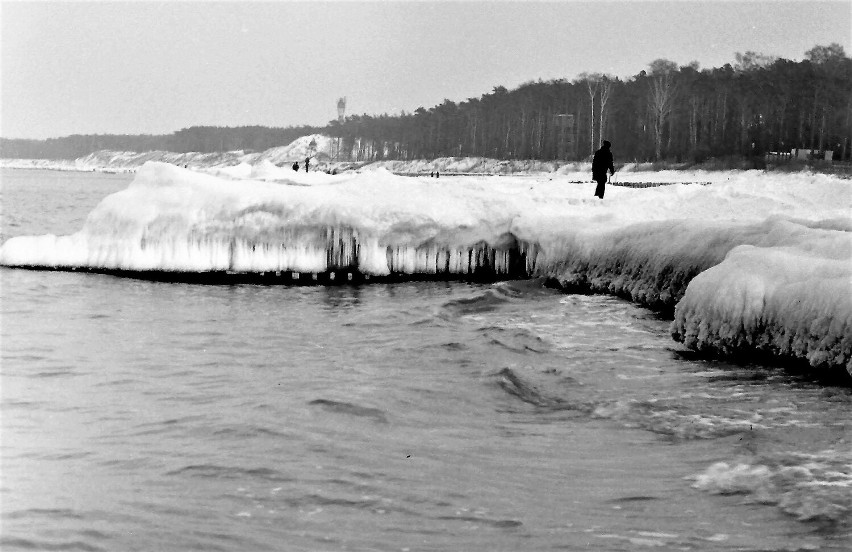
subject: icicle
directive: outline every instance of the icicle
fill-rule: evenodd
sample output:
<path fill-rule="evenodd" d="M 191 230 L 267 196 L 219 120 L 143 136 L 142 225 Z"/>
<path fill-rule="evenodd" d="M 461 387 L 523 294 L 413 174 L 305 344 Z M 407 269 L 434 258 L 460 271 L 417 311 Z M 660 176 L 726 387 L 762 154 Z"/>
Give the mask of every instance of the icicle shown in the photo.
<path fill-rule="evenodd" d="M 380 277 L 395 275 L 399 277 L 492 278 L 510 278 L 523 277 L 534 273 L 539 249 L 537 245 L 522 241 L 508 232 L 491 242 L 481 241 L 469 246 L 442 246 L 430 240 L 421 246 L 410 244 L 382 244 L 376 236 L 361 236 L 358 230 L 343 225 L 311 228 L 275 228 L 260 233 L 250 228 L 222 228 L 191 229 L 184 233 L 165 233 L 161 230 L 146 228 L 135 241 L 128 242 L 100 236 L 21 238 L 11 241 L 6 247 L 7 258 L 37 259 L 32 251 L 46 250 L 54 268 L 86 267 L 111 270 L 197 272 L 221 272 L 231 274 L 253 274 L 259 277 L 302 283 L 340 280 L 361 281 L 365 276 Z M 53 251 L 69 252 L 61 256 Z"/>

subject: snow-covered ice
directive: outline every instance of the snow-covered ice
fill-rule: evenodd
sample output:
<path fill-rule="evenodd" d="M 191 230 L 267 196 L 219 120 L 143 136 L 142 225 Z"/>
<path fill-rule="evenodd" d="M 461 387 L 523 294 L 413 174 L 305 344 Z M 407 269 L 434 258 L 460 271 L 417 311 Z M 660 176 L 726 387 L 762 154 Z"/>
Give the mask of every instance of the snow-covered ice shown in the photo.
<path fill-rule="evenodd" d="M 813 366 L 831 364 L 848 357 L 852 340 L 852 288 L 850 284 L 852 252 L 851 227 L 847 224 L 837 224 L 843 229 L 821 228 L 819 224 L 797 223 L 782 220 L 770 225 L 769 240 L 775 233 L 779 239 L 771 246 L 740 245 L 732 249 L 721 263 L 699 274 L 690 282 L 685 295 L 678 304 L 673 329 L 675 337 L 692 348 L 732 353 L 756 351 L 778 356 L 806 357 Z"/>
<path fill-rule="evenodd" d="M 808 173 L 778 174 L 750 171 L 676 173 L 618 172 L 619 179 L 648 182 L 692 181 L 712 184 L 675 184 L 642 190 L 610 186 L 603 201 L 593 197 L 594 184 L 569 183 L 588 179 L 588 172 L 521 175 L 414 178 L 397 176 L 384 169 L 331 175 L 320 172 L 298 173 L 267 160 L 195 171 L 157 162 L 145 163 L 127 189 L 105 198 L 89 216 L 82 230 L 70 236 L 22 236 L 9 239 L 0 249 L 0 264 L 11 266 L 157 271 L 320 272 L 346 266 L 368 275 L 448 273 L 465 273 L 486 262 L 498 273 L 508 273 L 520 257 L 525 272 L 589 290 L 619 294 L 656 308 L 675 309 L 674 336 L 691 347 L 726 352 L 753 350 L 807 359 L 813 366 L 842 365 L 852 372 L 852 182 L 835 177 Z"/>

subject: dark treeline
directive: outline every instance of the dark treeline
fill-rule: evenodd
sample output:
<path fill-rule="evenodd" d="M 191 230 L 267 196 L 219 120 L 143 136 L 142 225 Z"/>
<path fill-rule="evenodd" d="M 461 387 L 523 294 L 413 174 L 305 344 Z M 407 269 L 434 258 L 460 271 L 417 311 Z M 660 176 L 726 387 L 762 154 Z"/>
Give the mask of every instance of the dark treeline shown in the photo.
<path fill-rule="evenodd" d="M 598 73 L 584 73 L 576 79 L 526 83 L 511 91 L 500 85 L 482 96 L 457 103 L 447 100 L 436 106 L 396 116 L 353 115 L 323 127 L 193 127 L 163 136 L 73 136 L 42 141 L 0 139 L 0 156 L 8 158 L 76 158 L 101 149 L 140 151 L 208 152 L 237 150 L 258 151 L 286 144 L 305 134 L 322 133 L 339 138 L 340 149 L 333 156 L 341 160 L 420 159 L 447 156 L 479 156 L 506 159 L 576 160 L 587 158 L 605 138 L 612 142 L 619 160 L 702 161 L 712 157 L 743 156 L 801 148 L 819 151 L 834 151 L 835 158 L 849 159 L 852 136 L 852 61 L 837 43 L 808 50 L 803 61 L 793 61 L 751 52 L 736 55 L 735 63 L 702 71 L 695 62 L 684 66 L 664 59 L 655 60 L 644 70 L 625 80 Z"/>
<path fill-rule="evenodd" d="M 503 159 L 581 159 L 589 157 L 605 138 L 611 141 L 621 160 L 703 161 L 711 157 L 744 156 L 798 148 L 835 151 L 835 158 L 848 159 L 852 129 L 852 61 L 837 43 L 808 50 L 805 60 L 797 62 L 750 52 L 736 55 L 736 64 L 701 71 L 696 63 L 681 66 L 659 58 L 634 77 L 624 80 L 600 74 L 583 74 L 573 81 L 530 82 L 511 91 L 497 86 L 491 93 L 456 104 L 448 99 L 438 106 L 399 116 L 352 116 L 341 123 L 331 122 L 328 132 L 343 139 L 343 148 L 357 160 L 434 158 L 444 156 L 482 156 Z"/>

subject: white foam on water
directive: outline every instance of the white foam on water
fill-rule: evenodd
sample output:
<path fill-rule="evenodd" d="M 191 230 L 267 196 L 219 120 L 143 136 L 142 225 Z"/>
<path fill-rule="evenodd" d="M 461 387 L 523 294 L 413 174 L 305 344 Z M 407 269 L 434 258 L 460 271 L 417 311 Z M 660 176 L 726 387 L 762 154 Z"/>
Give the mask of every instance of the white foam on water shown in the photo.
<path fill-rule="evenodd" d="M 710 466 L 703 472 L 692 477 L 694 488 L 715 494 L 726 495 L 743 495 L 758 503 L 776 505 L 784 511 L 802 521 L 819 520 L 849 524 L 852 505 L 852 454 L 848 451 L 827 450 L 812 454 L 792 453 L 758 461 L 718 462 Z"/>

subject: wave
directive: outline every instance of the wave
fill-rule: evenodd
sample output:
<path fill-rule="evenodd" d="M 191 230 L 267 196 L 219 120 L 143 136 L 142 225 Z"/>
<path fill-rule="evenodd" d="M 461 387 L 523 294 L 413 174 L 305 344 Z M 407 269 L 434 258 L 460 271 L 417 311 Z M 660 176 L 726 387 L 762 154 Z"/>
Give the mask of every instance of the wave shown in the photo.
<path fill-rule="evenodd" d="M 852 527 L 850 513 L 852 509 L 852 456 L 849 451 L 825 450 L 810 454 L 800 453 L 781 454 L 771 457 L 730 463 L 718 462 L 707 468 L 704 472 L 691 477 L 694 481 L 693 487 L 710 493 L 724 495 L 743 495 L 749 500 L 757 503 L 773 505 L 802 521 L 828 522 L 846 528 Z"/>
<path fill-rule="evenodd" d="M 44 552 L 49 551 L 67 551 L 90 552 L 99 552 L 108 550 L 108 548 L 97 546 L 81 540 L 54 541 L 42 540 L 36 540 L 4 536 L 0 538 L 0 543 L 4 550 L 32 550 Z"/>
<path fill-rule="evenodd" d="M 497 290 L 489 290 L 484 293 L 468 298 L 454 299 L 443 304 L 442 308 L 456 315 L 460 316 L 494 311 L 510 301 Z"/>
<path fill-rule="evenodd" d="M 542 408 L 553 410 L 565 410 L 577 408 L 573 406 L 566 399 L 547 395 L 536 386 L 520 377 L 510 368 L 504 368 L 498 372 L 495 376 L 497 383 L 504 391 L 526 403 Z"/>
<path fill-rule="evenodd" d="M 241 277 L 269 283 L 346 283 L 388 278 L 547 278 L 563 289 L 616 294 L 674 316 L 672 335 L 693 349 L 730 354 L 752 351 L 804 360 L 817 369 L 852 368 L 852 222 L 847 210 L 852 198 L 851 182 L 820 175 L 776 175 L 731 173 L 728 182 L 694 186 L 679 184 L 639 190 L 617 189 L 602 203 L 582 186 L 512 177 L 469 180 L 404 178 L 383 170 L 347 175 L 308 174 L 282 182 L 265 178 L 225 178 L 151 161 L 143 166 L 127 189 L 105 198 L 89 215 L 83 228 L 72 236 L 15 236 L 0 246 L 0 265 L 18 267 L 103 271 L 159 279 L 218 282 Z"/>
<path fill-rule="evenodd" d="M 387 423 L 387 418 L 385 412 L 376 408 L 362 406 L 347 402 L 324 399 L 317 399 L 309 402 L 310 405 L 319 407 L 329 412 L 357 417 L 367 418 L 380 423 Z"/>
<path fill-rule="evenodd" d="M 286 476 L 277 470 L 262 467 L 256 468 L 244 468 L 233 466 L 226 466 L 211 464 L 193 464 L 165 473 L 169 476 L 182 476 L 206 479 L 240 479 L 245 478 L 272 481 L 292 481 L 292 478 Z"/>

